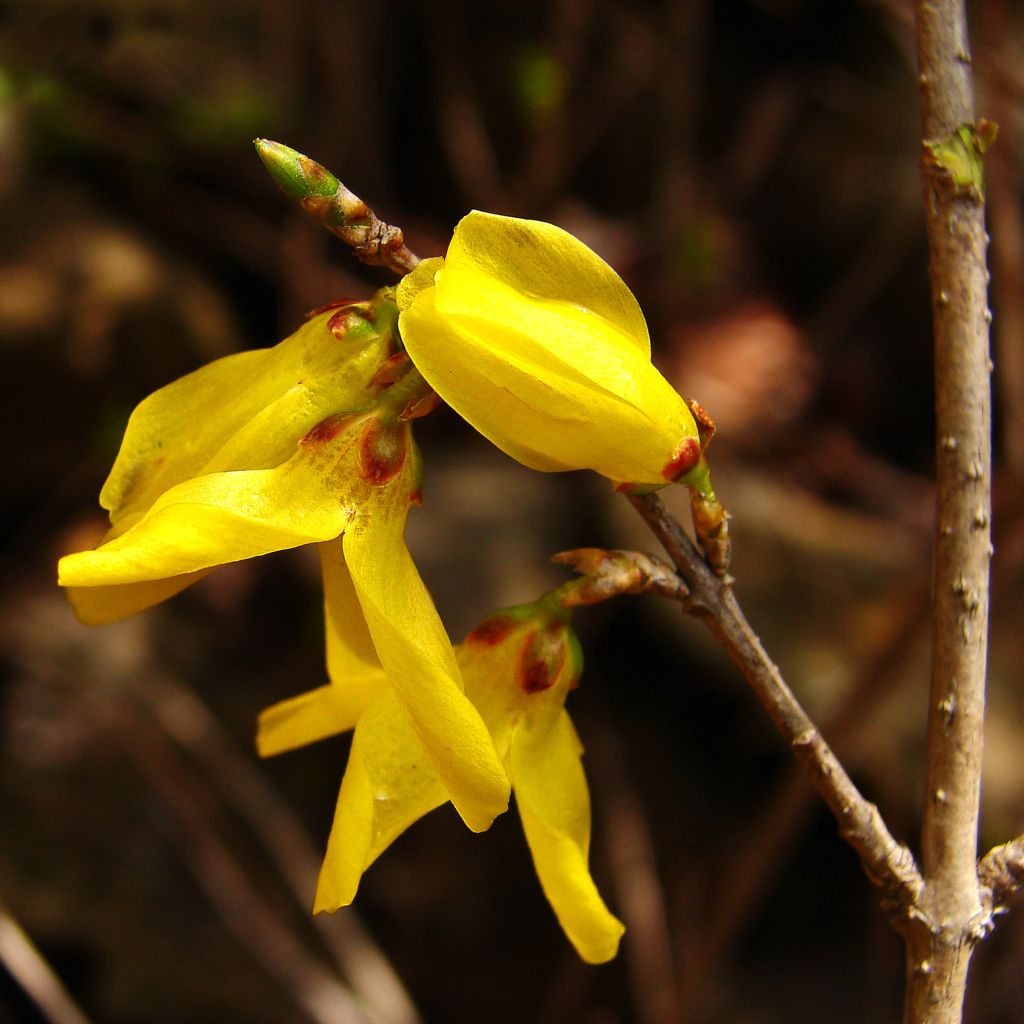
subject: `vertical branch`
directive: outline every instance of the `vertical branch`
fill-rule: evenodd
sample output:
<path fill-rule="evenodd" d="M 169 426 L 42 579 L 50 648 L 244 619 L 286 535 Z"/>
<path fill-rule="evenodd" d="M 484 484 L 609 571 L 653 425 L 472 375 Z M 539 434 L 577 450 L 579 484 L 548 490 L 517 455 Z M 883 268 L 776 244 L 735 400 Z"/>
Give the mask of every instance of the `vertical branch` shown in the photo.
<path fill-rule="evenodd" d="M 980 159 L 987 141 L 975 118 L 963 0 L 916 0 L 916 27 L 925 142 L 921 172 L 928 235 L 935 343 L 937 516 L 933 584 L 933 661 L 928 720 L 927 776 L 922 841 L 925 886 L 914 921 L 908 923 L 908 988 L 904 1023 L 956 1024 L 960 1021 L 971 949 L 987 928 L 977 873 L 977 841 L 987 640 L 990 539 L 990 398 L 986 250 Z"/>

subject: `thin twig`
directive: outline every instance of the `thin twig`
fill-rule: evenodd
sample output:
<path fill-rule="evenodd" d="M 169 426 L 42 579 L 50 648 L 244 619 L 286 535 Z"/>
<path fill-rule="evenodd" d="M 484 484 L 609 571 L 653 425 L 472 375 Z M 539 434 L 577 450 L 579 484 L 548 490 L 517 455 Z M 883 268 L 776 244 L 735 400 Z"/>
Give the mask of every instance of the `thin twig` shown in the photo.
<path fill-rule="evenodd" d="M 704 621 L 747 680 L 783 738 L 788 743 L 837 820 L 842 837 L 858 852 L 868 877 L 885 891 L 888 899 L 904 913 L 918 900 L 923 883 L 911 852 L 891 836 L 876 807 L 862 796 L 825 740 L 796 699 L 745 618 L 732 591 L 731 580 L 717 578 L 657 495 L 629 496 L 630 501 L 660 541 L 689 588 L 691 610 Z"/>
<path fill-rule="evenodd" d="M 679 1024 L 683 1019 L 683 1010 L 675 989 L 671 933 L 666 911 L 666 894 L 658 871 L 653 839 L 643 804 L 631 779 L 620 736 L 612 729 L 593 720 L 587 728 L 590 771 L 594 773 L 604 827 L 601 834 L 618 903 L 630 938 L 626 948 L 627 964 L 637 1021 L 641 1024 Z"/>
<path fill-rule="evenodd" d="M 52 1024 L 89 1024 L 88 1019 L 73 1001 L 56 974 L 32 941 L 12 915 L 0 904 L 0 963 L 40 1011 L 41 1017 Z"/>
<path fill-rule="evenodd" d="M 597 13 L 594 5 L 580 0 L 559 0 L 549 5 L 546 50 L 558 77 L 543 108 L 532 112 L 534 116 L 530 141 L 515 179 L 517 184 L 515 199 L 520 209 L 527 210 L 536 209 L 553 196 L 552 183 L 565 180 L 566 166 L 572 162 L 575 145 L 575 129 L 581 97 L 580 80 L 584 65 L 583 59 L 592 35 Z"/>
<path fill-rule="evenodd" d="M 758 906 L 772 880 L 779 874 L 785 854 L 792 846 L 813 805 L 814 795 L 808 788 L 799 765 L 793 763 L 763 802 L 756 817 L 745 831 L 745 839 L 723 860 L 719 876 L 724 882 L 716 891 L 714 912 L 693 963 L 687 966 L 684 986 L 688 1005 L 698 1007 L 694 1016 L 700 1020 L 699 1006 L 706 1005 L 714 990 L 714 979 Z M 826 719 L 821 730 L 830 737 L 834 751 L 853 769 L 863 757 L 864 738 L 877 720 L 881 706 L 909 676 L 898 673 L 907 651 L 928 621 L 928 593 L 923 576 L 909 587 L 894 591 L 886 603 L 887 634 L 856 668 L 846 687 L 838 707 Z"/>
<path fill-rule="evenodd" d="M 557 588 L 561 605 L 566 608 L 595 604 L 622 594 L 657 593 L 664 597 L 686 604 L 689 598 L 689 592 L 677 573 L 663 562 L 648 555 L 634 551 L 581 548 L 560 552 L 552 557 L 553 562 L 570 566 L 582 576 Z"/>
<path fill-rule="evenodd" d="M 431 74 L 434 87 L 431 91 L 436 98 L 436 119 L 441 141 L 445 148 L 450 168 L 464 195 L 472 205 L 488 210 L 507 210 L 509 198 L 501 166 L 490 136 L 478 95 L 466 66 L 466 55 L 472 51 L 467 42 L 465 19 L 466 13 L 462 4 L 448 3 L 424 5 L 423 15 L 427 20 L 430 44 L 426 49 L 432 60 Z"/>

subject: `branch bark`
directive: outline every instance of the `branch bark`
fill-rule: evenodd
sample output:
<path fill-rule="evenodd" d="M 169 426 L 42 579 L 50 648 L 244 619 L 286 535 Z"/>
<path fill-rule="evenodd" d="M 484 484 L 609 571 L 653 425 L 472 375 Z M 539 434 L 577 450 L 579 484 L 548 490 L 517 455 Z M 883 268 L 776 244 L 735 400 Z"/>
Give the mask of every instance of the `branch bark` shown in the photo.
<path fill-rule="evenodd" d="M 743 615 L 728 580 L 717 576 L 655 495 L 628 498 L 664 546 L 691 593 L 686 609 L 702 618 L 741 671 L 836 818 L 842 836 L 855 848 L 869 877 L 885 891 L 907 948 L 907 985 L 903 1024 L 961 1024 L 970 958 L 976 943 L 989 932 L 1003 901 L 1024 887 L 1024 836 L 993 850 L 978 863 L 977 847 L 986 673 L 991 542 L 991 376 L 982 158 L 995 133 L 983 120 L 976 123 L 963 0 L 914 0 L 923 116 L 922 182 L 929 247 L 935 346 L 936 424 L 936 526 L 933 583 L 932 677 L 929 697 L 926 788 L 922 830 L 922 871 L 908 849 L 894 841 L 876 808 L 863 798 L 822 736 L 800 706 Z"/>
<path fill-rule="evenodd" d="M 797 700 L 746 619 L 733 593 L 731 581 L 715 574 L 656 494 L 628 498 L 663 546 L 691 592 L 686 609 L 702 619 L 742 673 L 779 732 L 788 743 L 813 784 L 836 818 L 841 836 L 857 851 L 868 877 L 884 891 L 898 918 L 912 917 L 924 883 L 910 851 L 893 838 L 875 806 L 863 797 L 821 734 Z"/>
<path fill-rule="evenodd" d="M 915 15 L 924 138 L 922 184 L 928 236 L 935 345 L 937 514 L 933 579 L 933 659 L 928 721 L 927 772 L 922 835 L 923 887 L 916 927 L 908 928 L 907 990 L 903 1024 L 958 1024 L 962 1018 L 968 966 L 974 945 L 991 927 L 991 913 L 983 904 L 976 861 L 987 649 L 990 536 L 991 433 L 986 251 L 981 159 L 987 140 L 974 122 L 974 103 L 963 0 L 916 0 Z"/>

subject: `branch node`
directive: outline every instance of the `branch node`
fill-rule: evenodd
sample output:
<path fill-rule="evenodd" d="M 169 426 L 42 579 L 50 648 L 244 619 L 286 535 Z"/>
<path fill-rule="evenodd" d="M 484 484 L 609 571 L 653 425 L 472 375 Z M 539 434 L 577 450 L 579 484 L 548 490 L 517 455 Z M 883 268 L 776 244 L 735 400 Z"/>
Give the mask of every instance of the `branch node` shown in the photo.
<path fill-rule="evenodd" d="M 1024 834 L 1013 840 L 995 847 L 981 858 L 978 865 L 979 882 L 982 889 L 983 904 L 994 914 L 1006 912 L 1004 904 L 1024 887 Z"/>

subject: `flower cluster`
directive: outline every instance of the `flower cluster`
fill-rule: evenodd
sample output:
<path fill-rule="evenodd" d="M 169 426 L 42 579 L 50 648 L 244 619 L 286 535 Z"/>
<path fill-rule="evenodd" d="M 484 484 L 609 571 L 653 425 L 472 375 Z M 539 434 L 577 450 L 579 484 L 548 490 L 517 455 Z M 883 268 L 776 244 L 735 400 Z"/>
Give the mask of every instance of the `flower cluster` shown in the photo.
<path fill-rule="evenodd" d="M 260 718 L 258 748 L 267 755 L 354 727 L 354 739 L 314 906 L 329 911 L 352 902 L 363 872 L 402 831 L 431 809 L 450 801 L 471 830 L 486 830 L 514 793 L 540 882 L 568 936 L 585 960 L 598 963 L 614 956 L 623 929 L 599 897 L 587 867 L 591 817 L 579 742 L 563 705 L 580 672 L 579 648 L 555 596 L 493 615 L 454 649 L 403 540 L 407 514 L 420 500 L 420 462 L 411 423 L 444 400 L 507 454 L 538 470 L 593 469 L 623 488 L 650 489 L 703 472 L 700 439 L 690 408 L 651 365 L 648 332 L 638 304 L 618 276 L 578 240 L 551 225 L 473 212 L 459 224 L 446 257 L 424 261 L 395 288 L 382 289 L 368 301 L 340 303 L 314 314 L 300 330 L 274 348 L 238 353 L 208 365 L 152 394 L 134 411 L 100 501 L 110 514 L 111 529 L 99 547 L 62 558 L 58 577 L 84 623 L 113 621 L 159 603 L 226 563 L 306 544 L 319 545 L 325 594 L 327 685 L 267 709 Z"/>
<path fill-rule="evenodd" d="M 469 700 L 482 716 L 514 792 L 521 820 L 541 884 L 566 934 L 586 962 L 603 962 L 614 956 L 624 927 L 608 912 L 589 873 L 590 810 L 588 792 L 580 760 L 583 749 L 563 705 L 568 694 L 577 685 L 582 664 L 581 651 L 555 592 L 532 604 L 500 611 L 486 618 L 455 650 Z M 342 616 L 353 607 L 355 597 L 351 579 L 329 545 L 323 545 L 329 684 L 268 708 L 260 716 L 256 743 L 262 756 L 272 755 L 356 728 L 316 894 L 314 910 L 334 911 L 353 902 L 363 873 L 408 826 L 451 798 L 373 654 L 356 663 L 340 650 L 337 632 Z"/>

